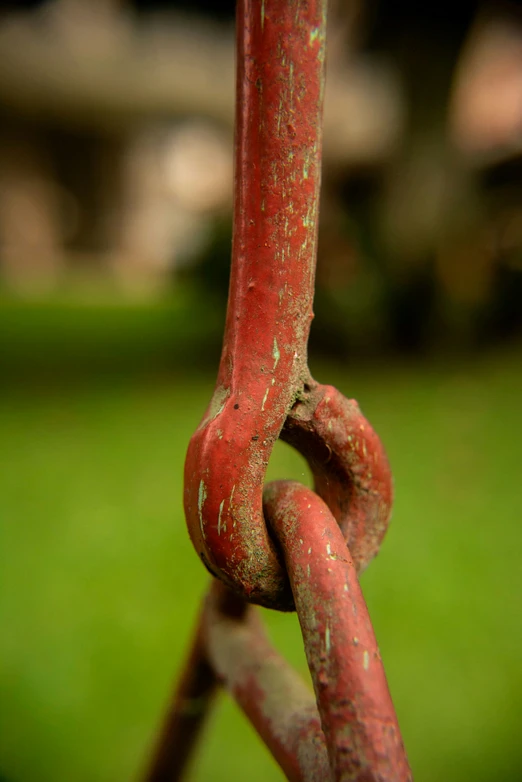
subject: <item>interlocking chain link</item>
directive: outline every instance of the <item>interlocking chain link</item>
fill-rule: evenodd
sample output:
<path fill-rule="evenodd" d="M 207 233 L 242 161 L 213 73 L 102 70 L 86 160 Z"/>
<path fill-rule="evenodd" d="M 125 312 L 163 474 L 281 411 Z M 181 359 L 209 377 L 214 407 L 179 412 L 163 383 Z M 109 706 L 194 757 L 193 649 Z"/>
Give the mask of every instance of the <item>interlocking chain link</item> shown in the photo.
<path fill-rule="evenodd" d="M 237 15 L 238 46 L 234 226 L 230 289 L 223 348 L 217 382 L 211 403 L 190 442 L 185 465 L 185 511 L 191 540 L 208 570 L 216 577 L 204 604 L 193 645 L 147 777 L 150 782 L 179 779 L 219 683 L 233 694 L 290 780 L 343 780 L 404 782 L 411 777 L 379 652 L 357 576 L 376 554 L 388 524 L 392 502 L 392 476 L 381 442 L 353 400 L 345 399 L 334 387 L 317 384 L 307 368 L 307 343 L 312 316 L 321 160 L 321 123 L 324 86 L 326 0 L 239 0 Z M 297 610 L 317 701 L 268 643 L 251 602 L 282 610 Z M 314 479 L 314 491 L 291 481 L 263 485 L 269 457 L 278 436 L 290 443 L 308 460 Z"/>
<path fill-rule="evenodd" d="M 189 446 L 185 469 L 185 511 L 192 543 L 210 571 L 249 600 L 272 608 L 291 609 L 293 601 L 287 578 L 262 516 L 262 495 L 265 472 L 274 443 L 280 435 L 307 457 L 314 476 L 316 490 L 327 502 L 343 530 L 357 566 L 362 569 L 376 553 L 387 526 L 391 506 L 392 482 L 387 459 L 379 440 L 353 401 L 346 400 L 333 388 L 319 385 L 311 378 L 307 365 L 307 342 L 312 316 L 321 156 L 321 123 L 324 79 L 326 0 L 239 0 L 237 18 L 238 41 L 234 226 L 230 290 L 222 355 L 214 396 Z"/>

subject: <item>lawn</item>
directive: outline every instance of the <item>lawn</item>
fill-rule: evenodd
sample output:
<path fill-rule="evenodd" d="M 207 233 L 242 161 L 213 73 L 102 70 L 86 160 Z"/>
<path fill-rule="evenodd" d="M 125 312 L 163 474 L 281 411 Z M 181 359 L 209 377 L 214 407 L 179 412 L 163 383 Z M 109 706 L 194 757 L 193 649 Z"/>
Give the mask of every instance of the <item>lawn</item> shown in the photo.
<path fill-rule="evenodd" d="M 0 656 L 0 776 L 4 782 L 112 782 L 138 779 L 185 651 L 207 575 L 188 542 L 182 511 L 182 468 L 187 442 L 211 395 L 212 378 L 192 369 L 155 381 L 123 376 L 38 391 L 29 384 L 3 392 L 0 409 L 3 460 L 0 478 L 1 621 Z M 395 475 L 396 503 L 392 524 L 380 554 L 362 578 L 415 778 L 423 782 L 521 780 L 522 748 L 518 734 L 522 715 L 522 644 L 520 554 L 522 546 L 522 371 L 519 351 L 442 366 L 351 368 L 321 365 L 313 366 L 318 381 L 330 382 L 357 399 L 385 442 Z M 283 777 L 235 706 L 222 697 L 190 774 L 191 782 L 274 781 Z M 274 641 L 292 662 L 305 671 L 296 617 L 264 612 Z M 279 443 L 269 466 L 269 477 L 309 478 L 303 462 L 287 447 Z"/>

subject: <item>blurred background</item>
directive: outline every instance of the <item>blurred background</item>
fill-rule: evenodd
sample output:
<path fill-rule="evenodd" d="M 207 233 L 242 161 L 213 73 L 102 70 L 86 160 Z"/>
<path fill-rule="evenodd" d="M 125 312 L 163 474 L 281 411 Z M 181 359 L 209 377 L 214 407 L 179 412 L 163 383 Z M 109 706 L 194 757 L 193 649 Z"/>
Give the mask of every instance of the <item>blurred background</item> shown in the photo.
<path fill-rule="evenodd" d="M 182 511 L 182 469 L 187 443 L 210 398 L 219 359 L 230 263 L 234 92 L 234 2 L 132 2 L 128 0 L 51 0 L 2 3 L 0 10 L 0 425 L 3 458 L 0 480 L 0 777 L 3 782 L 105 782 L 139 779 L 184 655 L 207 576 L 189 542 Z M 358 399 L 388 449 L 397 487 L 394 519 L 380 554 L 362 578 L 415 778 L 429 782 L 522 778 L 521 580 L 522 346 L 522 4 L 516 3 L 331 0 L 325 111 L 324 162 L 316 301 L 309 360 L 315 377 Z M 282 775 L 234 705 L 222 697 L 191 770 L 192 782 L 282 780 Z M 287 657 L 307 676 L 296 617 L 264 612 L 273 640 Z M 311 480 L 301 458 L 278 442 L 267 475 Z"/>

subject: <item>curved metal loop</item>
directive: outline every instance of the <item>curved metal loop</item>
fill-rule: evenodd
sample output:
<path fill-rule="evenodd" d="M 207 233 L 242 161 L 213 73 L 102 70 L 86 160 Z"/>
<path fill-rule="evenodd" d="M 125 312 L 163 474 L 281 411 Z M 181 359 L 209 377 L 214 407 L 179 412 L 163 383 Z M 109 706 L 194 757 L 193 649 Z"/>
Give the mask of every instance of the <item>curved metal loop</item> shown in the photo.
<path fill-rule="evenodd" d="M 278 550 L 267 529 L 262 509 L 262 495 L 266 469 L 275 438 L 259 430 L 248 428 L 248 422 L 236 422 L 237 404 L 230 398 L 216 417 L 203 423 L 192 438 L 186 464 L 185 510 L 190 534 L 196 549 L 209 570 L 252 602 L 282 610 L 293 610 L 294 603 L 286 572 Z M 388 461 L 382 444 L 354 400 L 347 400 L 333 387 L 320 385 L 310 380 L 293 406 L 284 424 L 281 437 L 295 447 L 307 459 L 314 477 L 316 491 L 326 502 L 339 524 L 352 553 L 357 569 L 362 570 L 376 554 L 389 521 L 392 499 L 392 479 Z M 192 480 L 196 469 L 201 476 L 199 482 Z"/>
<path fill-rule="evenodd" d="M 358 572 L 362 572 L 378 552 L 390 520 L 393 500 L 393 478 L 386 453 L 378 436 L 361 412 L 356 401 L 347 399 L 334 387 L 314 383 L 292 408 L 282 430 L 281 439 L 292 445 L 307 459 L 313 475 L 315 492 L 324 500 L 340 526 Z"/>
<path fill-rule="evenodd" d="M 321 163 L 322 121 L 327 0 L 263 0 L 239 0 L 237 8 L 237 80 L 234 221 L 230 291 L 222 355 L 214 396 L 189 445 L 185 467 L 185 509 L 191 540 L 209 570 L 252 602 L 289 611 L 294 600 L 275 545 L 267 531 L 262 512 L 262 494 L 266 468 L 275 440 L 281 435 L 298 448 L 310 462 L 318 493 L 325 498 L 343 529 L 359 567 L 364 567 L 376 552 L 389 518 L 392 490 L 388 464 L 380 442 L 354 402 L 349 402 L 333 389 L 311 381 L 307 364 L 307 344 L 312 315 Z"/>
<path fill-rule="evenodd" d="M 268 641 L 255 608 L 214 578 L 203 606 L 191 649 L 145 777 L 148 782 L 166 782 L 180 779 L 208 716 L 219 684 L 225 687 L 240 706 L 281 767 L 286 777 L 294 782 L 355 780 L 361 782 L 411 782 L 411 774 L 373 629 L 352 557 L 337 523 L 325 502 L 312 490 L 292 481 L 276 481 L 265 486 L 262 504 L 268 525 L 279 545 L 295 602 L 316 697 Z"/>
<path fill-rule="evenodd" d="M 356 575 L 377 552 L 389 520 L 393 493 L 390 469 L 382 444 L 354 401 L 345 399 L 334 387 L 320 385 L 310 378 L 306 356 L 312 312 L 321 152 L 321 119 L 324 84 L 324 56 L 327 0 L 237 0 L 238 59 L 234 229 L 230 291 L 222 355 L 215 392 L 204 417 L 189 444 L 185 466 L 185 511 L 191 540 L 209 570 L 237 593 L 215 583 L 203 614 L 192 653 L 151 772 L 180 770 L 201 726 L 219 677 L 226 683 L 289 776 L 294 780 L 324 778 L 365 782 L 410 782 L 411 777 L 376 642 Z M 329 774 L 314 704 L 295 687 L 285 668 L 275 658 L 260 634 L 245 601 L 283 610 L 297 609 L 329 757 Z M 262 491 L 269 458 L 278 436 L 290 443 L 308 460 L 318 493 L 292 482 L 275 482 Z M 184 740 L 188 748 L 173 765 L 171 748 Z M 298 692 L 300 721 L 288 704 L 292 693 Z M 187 711 L 187 700 L 199 702 L 194 716 Z M 313 754 L 312 766 L 301 753 Z"/>
<path fill-rule="evenodd" d="M 327 506 L 313 491 L 297 483 L 281 481 L 269 484 L 265 489 L 264 504 L 267 519 L 281 545 L 295 600 L 305 648 L 329 755 L 332 780 L 352 780 L 360 782 L 411 782 L 412 778 L 378 646 L 350 552 Z"/>

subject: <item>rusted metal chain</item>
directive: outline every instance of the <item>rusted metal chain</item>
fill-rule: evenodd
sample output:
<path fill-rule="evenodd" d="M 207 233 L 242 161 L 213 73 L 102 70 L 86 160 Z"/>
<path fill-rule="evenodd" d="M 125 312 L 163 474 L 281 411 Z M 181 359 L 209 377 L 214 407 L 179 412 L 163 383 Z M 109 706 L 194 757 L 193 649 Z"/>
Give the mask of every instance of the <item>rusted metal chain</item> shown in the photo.
<path fill-rule="evenodd" d="M 324 72 L 326 0 L 239 0 L 237 24 L 238 56 L 236 166 L 232 270 L 223 350 L 214 396 L 189 445 L 185 467 L 185 510 L 190 537 L 205 566 L 216 578 L 203 607 L 194 643 L 148 774 L 148 782 L 179 779 L 209 711 L 218 681 L 232 693 L 290 780 L 406 782 L 411 776 L 375 638 L 357 576 L 377 552 L 390 518 L 393 478 L 380 440 L 353 400 L 345 399 L 334 387 L 317 384 L 307 368 L 307 340 L 311 322 L 321 154 L 321 119 Z M 283 610 L 297 609 L 317 702 L 268 642 L 249 602 Z M 285 439 L 306 457 L 314 477 L 314 491 L 290 482 L 263 485 L 269 457 L 277 437 Z"/>
<path fill-rule="evenodd" d="M 216 680 L 229 691 L 247 716 L 290 781 L 299 782 L 334 782 L 352 780 L 359 782 L 406 782 L 411 776 L 372 625 L 357 578 L 356 569 L 338 525 L 325 503 L 311 490 L 292 482 L 276 482 L 266 486 L 264 508 L 268 521 L 283 550 L 317 700 L 317 706 L 311 692 L 268 642 L 255 609 L 217 580 L 213 581 L 203 607 L 191 651 L 146 782 L 171 782 L 180 778 L 212 704 Z"/>
<path fill-rule="evenodd" d="M 357 576 L 356 569 L 342 534 L 329 509 L 317 494 L 305 487 L 293 482 L 274 482 L 265 489 L 265 508 L 266 516 L 282 547 L 292 589 L 331 763 L 332 780 L 356 780 L 360 782 L 403 782 L 411 777 L 395 713 L 374 632 Z"/>
<path fill-rule="evenodd" d="M 262 491 L 265 472 L 272 448 L 281 431 L 309 459 L 318 491 L 330 505 L 344 532 L 360 569 L 376 554 L 387 525 L 392 497 L 391 476 L 384 450 L 354 402 L 349 404 L 335 389 L 320 386 L 311 378 L 307 365 L 307 342 L 312 316 L 321 153 L 321 119 L 324 70 L 326 0 L 239 0 L 237 24 L 238 48 L 237 107 L 234 230 L 230 291 L 222 355 L 214 396 L 189 446 L 185 468 L 185 511 L 192 542 L 208 569 L 250 601 L 285 610 L 294 607 L 288 581 L 262 516 Z M 357 503 L 361 511 L 348 517 L 347 510 Z M 336 408 L 335 419 L 328 406 Z"/>

